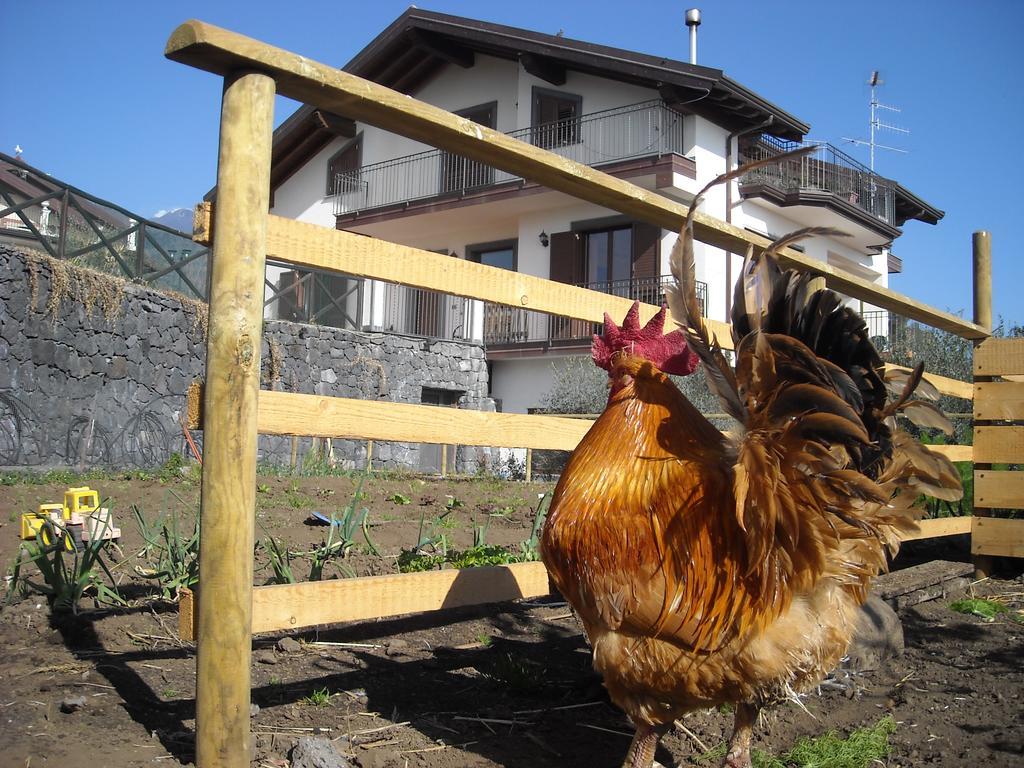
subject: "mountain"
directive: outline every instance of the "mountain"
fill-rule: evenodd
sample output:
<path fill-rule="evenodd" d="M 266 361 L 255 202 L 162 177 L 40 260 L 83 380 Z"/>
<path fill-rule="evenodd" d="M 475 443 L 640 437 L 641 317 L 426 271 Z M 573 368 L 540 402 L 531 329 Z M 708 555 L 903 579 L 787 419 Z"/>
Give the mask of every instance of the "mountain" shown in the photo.
<path fill-rule="evenodd" d="M 163 210 L 159 211 L 153 216 L 151 220 L 172 228 L 187 234 L 191 234 L 193 225 L 193 210 L 190 208 L 177 208 L 172 210 Z"/>

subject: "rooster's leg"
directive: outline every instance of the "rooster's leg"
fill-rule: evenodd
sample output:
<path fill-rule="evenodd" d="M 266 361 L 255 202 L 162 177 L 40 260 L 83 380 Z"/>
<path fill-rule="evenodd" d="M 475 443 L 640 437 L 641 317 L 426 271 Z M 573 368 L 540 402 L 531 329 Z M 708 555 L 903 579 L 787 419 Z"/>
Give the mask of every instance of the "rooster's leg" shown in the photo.
<path fill-rule="evenodd" d="M 670 728 L 670 724 L 654 726 L 643 724 L 637 726 L 633 740 L 622 768 L 649 768 L 653 765 L 655 752 L 660 739 Z"/>
<path fill-rule="evenodd" d="M 739 703 L 737 706 L 734 723 L 734 730 L 729 745 L 729 749 L 722 768 L 752 768 L 750 749 L 753 725 L 758 716 L 759 708 L 753 704 Z"/>

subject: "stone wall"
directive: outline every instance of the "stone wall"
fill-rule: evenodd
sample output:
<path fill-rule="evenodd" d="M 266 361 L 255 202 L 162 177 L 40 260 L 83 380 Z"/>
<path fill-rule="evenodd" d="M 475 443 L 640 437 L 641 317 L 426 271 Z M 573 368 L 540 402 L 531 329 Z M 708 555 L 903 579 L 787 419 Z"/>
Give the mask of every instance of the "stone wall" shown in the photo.
<path fill-rule="evenodd" d="M 205 356 L 205 306 L 191 301 L 0 245 L 0 466 L 20 467 L 77 466 L 152 467 L 187 449 L 179 419 L 189 382 L 203 376 Z M 440 390 L 460 407 L 493 410 L 493 402 L 487 396 L 487 369 L 483 348 L 471 344 L 351 331 L 279 321 L 267 321 L 263 341 L 263 387 L 289 391 L 413 403 L 423 402 L 424 390 Z M 413 444 L 376 443 L 373 458 L 374 467 L 428 469 L 437 450 Z M 281 464 L 302 461 L 312 441 L 265 437 L 260 440 L 260 461 Z M 366 442 L 332 441 L 332 460 L 353 467 L 365 466 Z M 459 471 L 475 471 L 490 452 L 470 449 L 460 452 Z"/>

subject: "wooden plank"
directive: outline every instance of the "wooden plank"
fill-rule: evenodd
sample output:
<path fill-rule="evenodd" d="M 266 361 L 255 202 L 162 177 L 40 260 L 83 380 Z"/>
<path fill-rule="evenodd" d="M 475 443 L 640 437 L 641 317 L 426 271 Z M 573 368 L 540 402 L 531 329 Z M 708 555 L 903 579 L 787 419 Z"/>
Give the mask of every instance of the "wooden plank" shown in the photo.
<path fill-rule="evenodd" d="M 929 445 L 928 448 L 933 452 L 947 457 L 950 461 L 957 462 L 968 462 L 974 460 L 974 448 L 969 445 Z"/>
<path fill-rule="evenodd" d="M 987 517 L 973 517 L 971 554 L 1002 557 L 1024 557 L 1024 519 L 1010 519 Z"/>
<path fill-rule="evenodd" d="M 498 447 L 573 450 L 592 425 L 593 420 L 555 416 L 495 413 L 460 409 L 439 409 L 432 406 L 260 390 L 257 429 L 262 434 L 297 435 L 316 437 L 369 439 L 444 444 L 460 444 Z M 204 429 L 202 385 L 194 381 L 187 391 L 185 416 L 188 429 Z"/>
<path fill-rule="evenodd" d="M 676 232 L 680 229 L 688 209 L 681 203 L 480 125 L 469 120 L 338 69 L 194 19 L 179 26 L 169 38 L 165 51 L 167 58 L 222 75 L 243 69 L 267 72 L 275 78 L 281 95 L 405 136 L 518 175 L 548 187 Z M 783 265 L 819 273 L 839 292 L 971 339 L 987 338 L 988 330 L 951 314 L 928 306 L 789 248 L 778 254 Z M 737 253 L 744 253 L 748 243 L 763 249 L 769 240 L 699 212 L 695 217 L 695 235 L 700 241 Z"/>
<path fill-rule="evenodd" d="M 423 405 L 362 400 L 262 390 L 260 394 L 258 427 L 261 434 L 299 435 L 338 438 L 352 438 L 444 444 L 573 450 L 591 425 L 591 421 L 550 416 L 495 413 L 450 408 L 444 409 Z"/>
<path fill-rule="evenodd" d="M 925 539 L 970 533 L 972 517 L 968 516 L 926 519 L 918 521 L 919 530 L 901 535 L 901 541 L 907 541 Z"/>
<path fill-rule="evenodd" d="M 936 387 L 941 394 L 948 395 L 964 399 L 973 399 L 975 393 L 973 385 L 971 383 L 930 373 L 926 371 L 923 378 Z M 892 369 L 906 371 L 911 371 L 907 367 L 891 364 L 884 364 L 887 370 Z"/>
<path fill-rule="evenodd" d="M 974 376 L 984 376 L 1019 375 L 1024 374 L 1024 338 L 990 338 L 976 346 L 974 354 Z"/>
<path fill-rule="evenodd" d="M 978 507 L 1008 509 L 1024 509 L 1024 472 L 1014 471 L 1005 471 L 985 469 L 974 471 L 974 505 Z"/>
<path fill-rule="evenodd" d="M 563 450 L 573 450 L 592 425 L 594 420 L 556 416 L 496 413 L 456 409 L 439 409 L 427 405 L 361 400 L 328 396 L 260 390 L 258 410 L 258 429 L 261 434 L 292 435 L 338 438 L 354 438 L 442 444 L 446 443 L 500 447 Z M 202 388 L 195 381 L 188 389 L 185 413 L 188 429 L 203 429 Z M 931 445 L 929 449 L 954 461 L 972 461 L 973 446 L 949 445 Z"/>
<path fill-rule="evenodd" d="M 987 426 L 983 425 L 974 427 L 974 461 L 978 463 L 1019 463 L 1024 462 L 1024 427 L 1016 426 Z"/>
<path fill-rule="evenodd" d="M 980 420 L 1024 420 L 1024 382 L 980 382 L 973 385 L 975 394 L 974 403 L 974 418 Z"/>
<path fill-rule="evenodd" d="M 519 308 L 594 322 L 602 322 L 606 311 L 620 324 L 633 300 L 520 273 L 459 259 L 344 231 L 333 230 L 296 220 L 270 215 L 268 219 L 268 257 L 300 266 L 344 272 L 348 274 L 442 292 Z M 732 349 L 731 327 L 721 321 L 706 320 L 724 348 Z M 646 322 L 660 307 L 645 304 L 641 306 L 641 321 Z M 666 323 L 666 332 L 674 331 L 675 325 L 671 321 Z"/>
<path fill-rule="evenodd" d="M 253 633 L 300 629 L 306 627 L 447 609 L 463 606 L 501 602 L 548 595 L 550 590 L 546 568 L 539 561 L 503 566 L 445 570 L 266 586 L 253 588 Z M 179 609 L 179 632 L 183 640 L 193 640 L 197 627 L 190 621 L 193 595 L 185 593 Z"/>

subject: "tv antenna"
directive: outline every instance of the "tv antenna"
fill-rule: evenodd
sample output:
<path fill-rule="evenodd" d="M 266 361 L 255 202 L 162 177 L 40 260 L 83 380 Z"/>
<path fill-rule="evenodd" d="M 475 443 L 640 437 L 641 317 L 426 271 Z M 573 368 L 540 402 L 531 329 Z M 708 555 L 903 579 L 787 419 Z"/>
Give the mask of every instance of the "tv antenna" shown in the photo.
<path fill-rule="evenodd" d="M 881 121 L 878 116 L 878 110 L 884 110 L 899 113 L 900 109 L 896 107 L 880 103 L 877 98 L 876 88 L 883 84 L 879 71 L 873 70 L 868 83 L 871 88 L 870 111 L 870 126 L 869 141 L 844 137 L 843 140 L 858 145 L 868 145 L 870 152 L 870 169 L 873 173 L 875 169 L 875 149 L 882 149 L 907 154 L 907 150 L 877 143 L 875 134 L 880 130 L 887 130 L 904 134 L 910 134 L 910 130 Z"/>

